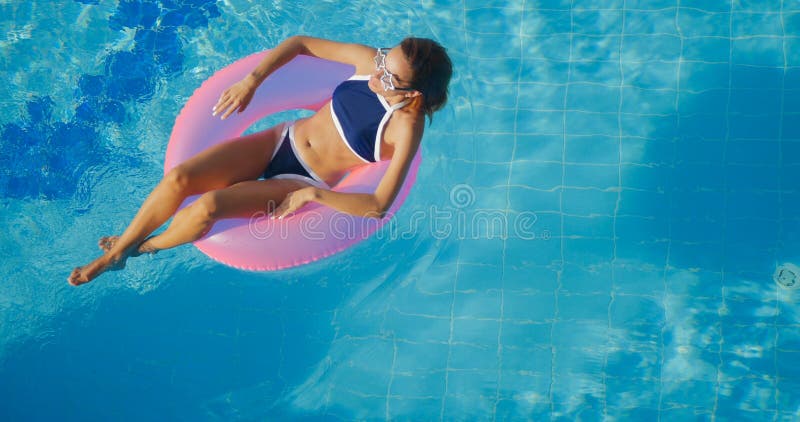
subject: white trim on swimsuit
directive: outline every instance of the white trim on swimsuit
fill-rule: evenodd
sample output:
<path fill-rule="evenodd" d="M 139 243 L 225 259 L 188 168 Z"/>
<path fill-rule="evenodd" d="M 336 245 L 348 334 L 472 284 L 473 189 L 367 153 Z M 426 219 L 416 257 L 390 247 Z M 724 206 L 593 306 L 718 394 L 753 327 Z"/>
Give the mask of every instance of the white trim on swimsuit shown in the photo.
<path fill-rule="evenodd" d="M 380 161 L 380 148 L 384 127 L 395 110 L 403 107 L 408 104 L 409 100 L 405 100 L 391 107 L 382 95 L 374 93 L 387 112 L 384 115 L 380 122 L 376 133 L 376 137 L 374 149 L 374 156 L 375 162 Z M 340 138 L 352 153 L 361 160 L 366 163 L 371 163 L 355 151 L 347 140 L 338 118 L 335 112 L 333 100 L 331 102 L 331 116 Z M 372 77 L 369 75 L 353 75 L 347 80 L 356 80 L 361 81 L 368 80 Z"/>
<path fill-rule="evenodd" d="M 289 121 L 284 124 L 284 127 L 280 136 L 280 141 L 278 142 L 272 155 L 272 160 L 274 158 L 285 139 L 288 131 L 290 146 L 295 157 L 300 164 L 312 177 L 310 178 L 306 176 L 292 173 L 285 173 L 276 175 L 269 177 L 272 179 L 286 179 L 297 180 L 312 184 L 317 187 L 330 190 L 331 188 L 328 184 L 311 169 L 298 153 L 294 137 L 294 121 Z"/>
<path fill-rule="evenodd" d="M 393 112 L 403 107 L 409 103 L 409 100 L 405 100 L 392 106 L 389 106 L 384 97 L 377 94 L 380 101 L 388 111 L 381 120 L 379 124 L 378 128 L 376 132 L 376 137 L 374 151 L 374 158 L 376 162 L 381 161 L 380 156 L 381 142 L 383 134 L 384 129 L 386 124 L 391 117 Z"/>

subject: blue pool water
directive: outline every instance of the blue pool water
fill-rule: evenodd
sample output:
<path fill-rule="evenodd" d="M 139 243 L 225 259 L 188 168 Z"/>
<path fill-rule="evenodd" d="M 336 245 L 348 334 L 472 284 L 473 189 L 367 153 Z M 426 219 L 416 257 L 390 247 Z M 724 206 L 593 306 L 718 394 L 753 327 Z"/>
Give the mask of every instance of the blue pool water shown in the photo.
<path fill-rule="evenodd" d="M 800 290 L 780 286 L 772 279 L 781 264 L 800 264 L 800 3 L 784 0 L 673 0 L 269 2 L 193 0 L 10 1 L 0 2 L 0 45 L 3 83 L 0 87 L 0 398 L 1 420 L 552 420 L 797 420 L 800 416 Z M 448 48 L 456 67 L 449 104 L 426 130 L 419 180 L 392 224 L 393 228 L 335 256 L 295 269 L 269 273 L 243 272 L 215 263 L 190 245 L 128 262 L 127 268 L 76 289 L 64 281 L 72 268 L 96 257 L 98 237 L 121 232 L 162 174 L 163 158 L 174 119 L 187 98 L 213 71 L 298 33 L 388 47 L 407 35 L 435 38 Z"/>

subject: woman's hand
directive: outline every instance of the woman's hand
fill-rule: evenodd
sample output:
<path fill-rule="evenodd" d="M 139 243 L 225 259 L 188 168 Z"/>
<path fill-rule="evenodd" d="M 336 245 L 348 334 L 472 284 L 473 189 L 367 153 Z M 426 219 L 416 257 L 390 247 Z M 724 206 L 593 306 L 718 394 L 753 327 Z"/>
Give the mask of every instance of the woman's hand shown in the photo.
<path fill-rule="evenodd" d="M 252 76 L 250 75 L 233 85 L 222 93 L 217 103 L 212 109 L 212 115 L 222 114 L 221 119 L 224 120 L 231 114 L 236 111 L 243 112 L 249 104 L 252 99 L 258 84 Z"/>
<path fill-rule="evenodd" d="M 316 195 L 314 186 L 309 186 L 289 193 L 282 202 L 271 214 L 272 219 L 276 218 L 281 219 L 295 211 L 314 199 Z"/>

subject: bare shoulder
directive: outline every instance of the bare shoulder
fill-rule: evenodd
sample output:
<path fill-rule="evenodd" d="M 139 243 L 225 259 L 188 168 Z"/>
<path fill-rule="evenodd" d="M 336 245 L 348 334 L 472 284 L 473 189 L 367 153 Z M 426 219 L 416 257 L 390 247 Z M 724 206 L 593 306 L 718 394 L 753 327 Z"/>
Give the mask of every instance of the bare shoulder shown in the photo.
<path fill-rule="evenodd" d="M 424 129 L 425 117 L 423 113 L 413 110 L 399 109 L 393 113 L 391 118 L 387 126 L 384 136 L 387 142 L 395 146 L 396 148 L 402 145 L 413 147 L 417 146 L 421 140 Z"/>

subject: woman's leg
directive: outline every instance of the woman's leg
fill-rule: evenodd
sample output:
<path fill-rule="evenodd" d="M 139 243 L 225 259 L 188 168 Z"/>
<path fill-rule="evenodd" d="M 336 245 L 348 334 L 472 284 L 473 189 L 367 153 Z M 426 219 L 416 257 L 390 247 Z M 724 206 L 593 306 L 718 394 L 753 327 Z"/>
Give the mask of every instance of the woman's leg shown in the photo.
<path fill-rule="evenodd" d="M 123 234 L 106 244 L 104 255 L 85 266 L 75 268 L 68 279 L 70 284 L 77 285 L 90 281 L 108 268 L 120 268 L 129 254 L 150 234 L 172 216 L 187 196 L 226 187 L 245 180 L 257 179 L 267 166 L 282 129 L 282 124 L 265 131 L 236 139 L 207 149 L 172 169 L 153 190 Z M 111 238 L 104 238 L 107 242 Z"/>
<path fill-rule="evenodd" d="M 285 179 L 270 179 L 241 182 L 227 188 L 212 191 L 204 194 L 196 201 L 176 214 L 167 230 L 156 236 L 149 238 L 140 245 L 140 252 L 154 252 L 194 241 L 206 234 L 217 220 L 225 218 L 250 217 L 256 213 L 268 211 L 268 204 L 271 200 L 276 206 L 281 203 L 288 193 L 310 185 L 301 181 Z"/>

